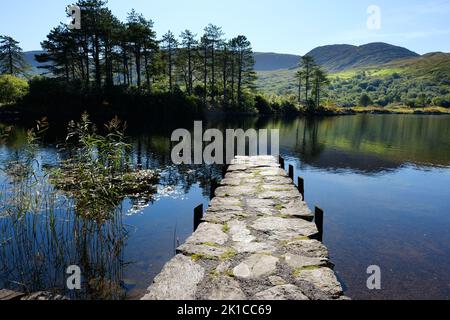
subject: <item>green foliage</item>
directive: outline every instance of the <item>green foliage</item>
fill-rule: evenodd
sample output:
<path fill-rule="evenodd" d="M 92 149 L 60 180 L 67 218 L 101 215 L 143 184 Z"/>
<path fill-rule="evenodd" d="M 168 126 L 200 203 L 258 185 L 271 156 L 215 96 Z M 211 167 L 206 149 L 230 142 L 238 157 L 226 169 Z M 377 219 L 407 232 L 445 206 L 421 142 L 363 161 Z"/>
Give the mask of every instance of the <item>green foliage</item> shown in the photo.
<path fill-rule="evenodd" d="M 304 110 L 298 102 L 296 97 L 292 95 L 288 96 L 284 96 L 270 95 L 272 96 L 257 95 L 255 98 L 255 107 L 260 114 L 289 114 L 293 115 L 298 114 Z"/>
<path fill-rule="evenodd" d="M 30 67 L 25 60 L 23 52 L 20 46 L 19 47 L 19 42 L 8 36 L 0 36 L 0 74 L 6 74 L 18 76 L 21 75 L 25 75 L 26 72 Z"/>
<path fill-rule="evenodd" d="M 83 114 L 80 123 L 70 122 L 68 129 L 68 133 L 63 151 L 72 155 L 58 167 L 51 170 L 50 180 L 57 188 L 69 193 L 75 201 L 77 213 L 82 216 L 98 220 L 108 219 L 126 195 L 138 193 L 142 196 L 147 195 L 150 199 L 155 190 L 151 187 L 157 180 L 157 175 L 153 172 L 134 171 L 129 156 L 131 146 L 125 142 L 124 131 L 127 125 L 116 118 L 105 125 L 105 135 L 99 134 L 95 126 L 89 119 L 88 114 Z"/>
<path fill-rule="evenodd" d="M 0 103 L 7 104 L 11 103 L 15 103 L 21 100 L 28 93 L 29 87 L 27 80 L 10 75 L 0 75 Z"/>
<path fill-rule="evenodd" d="M 263 97 L 264 96 L 258 95 L 255 98 L 255 107 L 261 115 L 262 114 L 270 114 L 274 113 L 274 111 L 268 100 Z"/>
<path fill-rule="evenodd" d="M 372 104 L 373 103 L 370 97 L 365 93 L 363 94 L 362 94 L 359 100 L 359 105 L 362 106 L 366 107 Z"/>
<path fill-rule="evenodd" d="M 345 107 L 353 107 L 359 105 L 360 99 L 363 94 L 370 96 L 374 105 L 383 107 L 393 105 L 408 105 L 412 107 L 419 107 L 432 105 L 445 107 L 449 105 L 450 89 L 450 54 L 444 54 L 440 53 L 391 62 L 380 66 L 356 69 L 350 69 L 329 75 L 330 82 L 323 94 L 323 99 L 330 101 L 336 106 Z M 266 94 L 274 94 L 281 95 L 298 94 L 297 82 L 295 78 L 298 69 L 267 72 L 259 72 L 258 77 L 257 88 Z"/>

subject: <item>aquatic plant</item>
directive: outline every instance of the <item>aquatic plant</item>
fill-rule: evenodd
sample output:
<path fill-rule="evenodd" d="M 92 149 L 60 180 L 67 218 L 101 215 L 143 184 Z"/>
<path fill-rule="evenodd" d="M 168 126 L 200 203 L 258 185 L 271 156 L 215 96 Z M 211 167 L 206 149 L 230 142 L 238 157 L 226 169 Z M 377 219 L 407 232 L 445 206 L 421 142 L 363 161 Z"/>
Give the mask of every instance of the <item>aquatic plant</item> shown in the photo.
<path fill-rule="evenodd" d="M 68 156 L 56 167 L 50 170 L 50 181 L 59 189 L 64 191 L 74 199 L 77 213 L 83 216 L 98 219 L 107 219 L 110 213 L 127 197 L 133 197 L 137 196 L 151 201 L 152 196 L 157 190 L 153 187 L 158 181 L 158 175 L 157 171 L 135 169 L 132 165 L 129 155 L 131 146 L 125 142 L 125 133 L 126 124 L 115 118 L 105 125 L 105 135 L 99 134 L 96 127 L 90 120 L 87 113 L 83 114 L 79 123 L 70 122 L 66 141 L 60 148 L 60 153 L 64 153 Z"/>

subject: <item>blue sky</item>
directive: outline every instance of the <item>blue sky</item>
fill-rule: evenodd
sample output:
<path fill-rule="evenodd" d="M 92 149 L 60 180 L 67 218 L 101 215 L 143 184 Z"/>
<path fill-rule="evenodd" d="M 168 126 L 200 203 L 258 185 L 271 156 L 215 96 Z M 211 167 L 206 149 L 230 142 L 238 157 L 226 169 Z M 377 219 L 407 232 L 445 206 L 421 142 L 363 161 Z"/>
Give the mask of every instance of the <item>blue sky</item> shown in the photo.
<path fill-rule="evenodd" d="M 243 33 L 251 40 L 255 51 L 303 54 L 317 46 L 329 44 L 344 43 L 359 45 L 371 42 L 381 41 L 403 46 L 422 54 L 427 52 L 438 51 L 450 52 L 450 0 L 269 0 L 160 0 L 110 0 L 108 5 L 119 18 L 124 19 L 127 12 L 134 8 L 155 22 L 155 28 L 159 36 L 170 29 L 177 34 L 188 28 L 200 34 L 205 25 L 212 22 L 222 27 L 228 38 Z M 67 0 L 0 0 L 0 34 L 7 34 L 17 39 L 25 50 L 39 49 L 42 41 L 50 29 L 65 19 L 65 7 L 72 2 Z M 366 9 L 371 5 L 377 5 L 381 10 L 381 29 L 372 30 L 367 27 L 368 14 Z"/>

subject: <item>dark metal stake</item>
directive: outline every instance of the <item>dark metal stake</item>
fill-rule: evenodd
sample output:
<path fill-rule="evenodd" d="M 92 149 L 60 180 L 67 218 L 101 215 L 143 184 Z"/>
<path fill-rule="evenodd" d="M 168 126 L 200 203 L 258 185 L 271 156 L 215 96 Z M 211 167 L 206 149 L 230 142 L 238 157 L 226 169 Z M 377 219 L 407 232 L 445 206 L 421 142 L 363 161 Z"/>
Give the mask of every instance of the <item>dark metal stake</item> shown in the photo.
<path fill-rule="evenodd" d="M 223 165 L 222 168 L 222 177 L 224 178 L 228 170 L 229 165 L 228 167 L 228 165 Z"/>
<path fill-rule="evenodd" d="M 289 165 L 289 176 L 293 181 L 294 177 L 294 169 L 293 165 Z"/>
<path fill-rule="evenodd" d="M 210 192 L 210 200 L 212 200 L 214 198 L 216 189 L 218 188 L 218 183 L 216 179 L 212 179 L 211 181 Z"/>
<path fill-rule="evenodd" d="M 298 190 L 302 196 L 303 200 L 304 202 L 305 200 L 305 194 L 304 179 L 302 177 L 298 177 Z"/>
<path fill-rule="evenodd" d="M 198 206 L 194 209 L 194 232 L 195 232 L 200 224 L 203 217 L 203 204 L 202 204 Z"/>
<path fill-rule="evenodd" d="M 320 208 L 316 206 L 315 209 L 315 223 L 319 232 L 317 240 L 321 242 L 323 241 L 323 231 L 324 215 L 324 211 Z"/>
<path fill-rule="evenodd" d="M 285 161 L 284 159 L 280 154 L 279 159 L 280 167 L 283 169 L 285 169 Z"/>

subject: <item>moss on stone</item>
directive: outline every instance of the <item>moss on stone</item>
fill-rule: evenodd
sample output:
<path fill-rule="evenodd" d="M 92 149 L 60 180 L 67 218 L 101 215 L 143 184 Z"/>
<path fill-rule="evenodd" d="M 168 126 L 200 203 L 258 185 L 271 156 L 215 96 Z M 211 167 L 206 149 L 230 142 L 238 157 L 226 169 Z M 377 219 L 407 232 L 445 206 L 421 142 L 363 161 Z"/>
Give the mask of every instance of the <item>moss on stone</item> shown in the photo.
<path fill-rule="evenodd" d="M 216 248 L 220 248 L 221 247 L 217 244 L 212 242 L 205 242 L 200 245 L 202 245 Z"/>
<path fill-rule="evenodd" d="M 192 256 L 191 254 L 191 259 L 195 262 L 196 262 L 200 260 L 216 260 L 216 258 L 215 257 L 202 254 L 193 254 Z"/>
<path fill-rule="evenodd" d="M 278 205 L 275 205 L 275 209 L 281 211 L 284 207 L 284 206 L 280 204 L 276 204 Z"/>
<path fill-rule="evenodd" d="M 231 249 L 227 249 L 227 251 L 225 253 L 220 256 L 220 260 L 222 261 L 226 261 L 231 259 L 237 255 L 235 254 L 237 254 L 235 250 Z"/>
<path fill-rule="evenodd" d="M 222 230 L 224 233 L 228 233 L 230 230 L 230 226 L 229 228 L 228 224 L 224 224 L 222 228 Z"/>
<path fill-rule="evenodd" d="M 296 277 L 300 276 L 301 272 L 306 271 L 316 270 L 321 268 L 321 266 L 317 266 L 315 265 L 313 266 L 307 266 L 295 269 L 293 273 L 294 277 Z"/>

